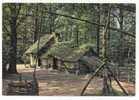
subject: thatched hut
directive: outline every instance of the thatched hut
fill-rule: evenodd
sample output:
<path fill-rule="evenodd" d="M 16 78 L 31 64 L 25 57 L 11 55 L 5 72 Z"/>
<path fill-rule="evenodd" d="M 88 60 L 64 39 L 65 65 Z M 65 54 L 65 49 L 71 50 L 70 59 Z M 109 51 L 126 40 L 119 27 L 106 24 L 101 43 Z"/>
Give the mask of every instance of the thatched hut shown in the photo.
<path fill-rule="evenodd" d="M 77 73 L 91 72 L 95 70 L 94 69 L 92 66 L 93 64 L 91 65 L 91 67 L 86 64 L 86 61 L 84 64 L 83 60 L 84 62 L 87 58 L 87 57 L 91 59 L 90 62 L 91 63 L 93 63 L 92 61 L 93 59 L 94 61 L 94 65 L 96 68 L 96 64 L 95 66 L 97 60 L 95 59 L 96 53 L 95 53 L 93 48 L 95 47 L 93 45 L 89 43 L 79 46 L 75 46 L 74 43 L 75 42 L 69 41 L 67 42 L 59 42 L 53 45 L 48 51 L 49 52 L 47 52 L 41 56 L 42 61 L 48 61 L 47 63 L 49 66 L 49 63 L 48 62 L 51 62 L 51 59 L 55 58 L 56 61 L 55 62 L 54 67 L 55 65 L 58 69 L 58 65 L 59 67 L 63 66 L 67 69 L 72 69 L 69 71 Z M 88 61 L 87 63 L 89 64 Z"/>
<path fill-rule="evenodd" d="M 41 37 L 40 37 L 39 42 L 39 44 L 37 40 L 33 45 L 32 44 L 29 48 L 28 50 L 27 48 L 27 52 L 26 50 L 25 55 L 30 57 L 30 65 L 32 66 L 36 65 L 34 64 L 40 65 L 40 58 L 37 58 L 37 55 L 39 57 L 43 54 L 48 51 L 48 50 L 52 45 L 53 44 L 56 42 L 56 38 L 55 33 L 51 33 L 53 34 L 47 34 Z"/>
<path fill-rule="evenodd" d="M 39 49 L 38 46 L 38 41 L 37 41 L 24 53 L 30 57 L 30 62 L 31 66 L 34 66 L 35 64 L 40 65 L 43 67 L 53 67 L 53 69 L 63 68 L 71 72 L 76 73 L 74 72 L 81 73 L 93 72 L 97 64 L 97 61 L 99 64 L 99 60 L 96 59 L 96 54 L 94 48 L 95 48 L 93 44 L 89 43 L 88 43 L 81 45 L 77 46 L 74 42 L 75 41 L 71 41 L 59 42 L 57 41 L 56 34 L 55 33 L 51 34 L 47 34 L 40 38 L 39 43 Z M 37 58 L 37 54 L 38 56 L 40 58 Z"/>

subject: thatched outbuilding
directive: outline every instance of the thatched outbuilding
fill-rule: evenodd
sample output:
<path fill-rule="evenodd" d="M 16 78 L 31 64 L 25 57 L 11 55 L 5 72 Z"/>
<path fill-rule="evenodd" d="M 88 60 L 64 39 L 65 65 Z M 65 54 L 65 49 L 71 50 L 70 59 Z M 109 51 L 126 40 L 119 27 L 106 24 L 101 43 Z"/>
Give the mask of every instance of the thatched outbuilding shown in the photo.
<path fill-rule="evenodd" d="M 35 64 L 40 65 L 43 67 L 53 67 L 53 69 L 63 68 L 68 69 L 72 69 L 71 72 L 76 72 L 76 71 L 80 73 L 89 72 L 93 72 L 95 68 L 100 63 L 96 56 L 97 56 L 95 51 L 94 48 L 95 48 L 93 44 L 89 43 L 88 43 L 81 45 L 77 46 L 74 41 L 70 41 L 60 42 L 57 41 L 56 34 L 54 33 L 50 34 L 47 34 L 41 37 L 39 41 L 39 46 L 37 41 L 24 53 L 30 57 L 30 62 L 31 66 L 34 66 Z"/>
<path fill-rule="evenodd" d="M 38 44 L 38 40 L 32 45 L 28 48 L 30 49 L 27 49 L 26 53 L 25 51 L 25 55 L 30 57 L 30 62 L 31 66 L 34 66 L 35 64 L 40 65 L 40 58 L 37 58 L 37 55 L 39 57 L 43 54 L 48 51 L 48 50 L 52 45 L 53 44 L 56 42 L 56 37 L 55 33 L 51 33 L 53 34 L 47 34 L 43 36 L 39 39 L 39 43 Z"/>
<path fill-rule="evenodd" d="M 79 73 L 90 72 L 94 71 L 94 69 L 96 66 L 98 61 L 94 58 L 96 58 L 96 54 L 94 50 L 94 46 L 92 44 L 88 43 L 83 45 L 77 46 L 75 46 L 74 42 L 70 41 L 66 41 L 68 42 L 58 42 L 52 45 L 52 47 L 47 51 L 49 52 L 47 52 L 41 56 L 42 62 L 43 64 L 47 64 L 44 66 L 48 66 L 47 65 L 51 64 L 52 58 L 55 58 L 56 59 L 55 66 L 59 66 L 59 67 L 63 66 L 68 69 L 74 69 L 71 71 L 75 71 L 73 72 L 79 71 Z M 90 58 L 91 60 L 89 61 L 90 63 L 89 63 L 85 61 L 87 59 L 85 58 Z M 93 69 L 92 65 L 95 67 Z M 91 67 L 89 64 L 90 64 L 91 62 Z M 93 60 L 95 61 L 92 62 L 92 60 Z M 87 63 L 88 63 L 88 65 L 86 64 Z M 93 65 L 92 63 L 93 63 L 94 63 Z"/>

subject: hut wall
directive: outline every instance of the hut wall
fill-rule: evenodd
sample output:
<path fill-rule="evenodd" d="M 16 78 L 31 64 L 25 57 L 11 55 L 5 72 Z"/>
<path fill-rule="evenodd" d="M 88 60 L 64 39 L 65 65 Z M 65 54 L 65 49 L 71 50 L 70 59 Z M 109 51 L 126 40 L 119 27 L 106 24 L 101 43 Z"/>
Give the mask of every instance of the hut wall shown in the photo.
<path fill-rule="evenodd" d="M 30 54 L 30 65 L 33 66 L 35 65 L 36 60 L 34 55 L 32 54 Z"/>
<path fill-rule="evenodd" d="M 53 62 L 52 58 L 46 58 L 48 59 L 44 58 L 44 60 L 42 57 L 41 62 L 42 67 L 48 68 L 52 66 Z"/>
<path fill-rule="evenodd" d="M 43 46 L 39 52 L 39 56 L 43 55 L 46 51 L 47 53 L 47 51 L 52 45 L 53 44 L 55 43 L 55 39 L 53 37 L 44 47 Z M 37 65 L 42 67 L 46 67 L 50 65 L 50 61 L 46 58 L 45 59 L 41 58 L 40 57 L 40 61 L 39 63 L 37 59 Z M 35 57 L 31 56 L 31 65 L 32 65 L 36 64 L 34 63 L 35 61 Z M 50 60 L 51 60 L 51 59 L 50 58 Z"/>
<path fill-rule="evenodd" d="M 45 67 L 48 65 L 48 59 L 41 59 L 41 64 L 44 68 Z"/>

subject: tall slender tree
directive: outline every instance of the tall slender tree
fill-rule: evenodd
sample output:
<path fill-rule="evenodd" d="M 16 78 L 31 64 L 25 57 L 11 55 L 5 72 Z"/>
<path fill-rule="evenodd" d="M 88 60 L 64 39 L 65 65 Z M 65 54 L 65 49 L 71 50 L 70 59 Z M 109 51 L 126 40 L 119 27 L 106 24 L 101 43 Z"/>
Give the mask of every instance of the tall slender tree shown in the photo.
<path fill-rule="evenodd" d="M 39 5 L 37 3 L 35 6 L 35 14 L 34 19 L 35 17 L 34 24 L 35 24 L 34 27 L 35 25 L 34 32 L 34 36 L 33 38 L 34 42 L 33 40 L 34 44 L 37 40 L 38 34 L 38 13 Z"/>
<path fill-rule="evenodd" d="M 108 5 L 108 9 L 106 6 L 106 10 L 105 15 L 106 16 L 105 23 L 105 27 L 103 33 L 103 41 L 102 39 L 103 43 L 103 55 L 104 59 L 107 59 L 105 63 L 106 63 L 106 66 L 109 66 L 107 65 L 108 57 L 108 40 L 109 32 L 108 34 L 109 30 L 109 28 L 108 30 L 110 23 L 110 19 L 111 5 Z M 104 77 L 103 82 L 103 95 L 110 95 L 112 89 L 110 88 L 112 88 L 111 85 L 111 80 L 109 76 L 109 74 L 107 68 L 104 68 L 104 72 L 103 77 Z"/>
<path fill-rule="evenodd" d="M 100 32 L 99 34 L 100 30 L 100 28 L 101 27 L 97 26 L 97 38 L 96 36 L 97 40 L 97 53 L 98 57 L 99 55 L 100 50 L 99 52 L 100 45 L 99 47 L 100 43 Z M 99 4 L 97 6 L 98 10 L 97 17 L 98 15 L 97 23 L 100 24 L 100 5 Z"/>
<path fill-rule="evenodd" d="M 21 4 L 11 3 L 13 4 L 9 4 L 10 14 L 11 19 L 9 20 L 10 22 L 10 28 L 11 32 L 10 37 L 11 40 L 10 45 L 10 59 L 9 63 L 10 63 L 8 71 L 10 73 L 17 73 L 16 64 L 16 59 L 17 47 L 16 43 L 17 45 L 17 22 L 18 16 L 20 12 L 21 6 Z"/>

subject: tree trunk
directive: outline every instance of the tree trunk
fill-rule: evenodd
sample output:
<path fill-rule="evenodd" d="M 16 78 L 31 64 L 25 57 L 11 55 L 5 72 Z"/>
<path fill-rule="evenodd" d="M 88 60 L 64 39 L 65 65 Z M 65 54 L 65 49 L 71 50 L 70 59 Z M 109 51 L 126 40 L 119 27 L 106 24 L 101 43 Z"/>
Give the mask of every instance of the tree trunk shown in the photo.
<path fill-rule="evenodd" d="M 6 64 L 7 63 L 3 64 L 2 65 L 2 77 L 4 78 L 7 73 Z"/>
<path fill-rule="evenodd" d="M 79 29 L 77 24 L 76 31 L 76 42 L 78 47 L 79 45 L 79 30 L 77 29 Z"/>
<path fill-rule="evenodd" d="M 110 5 L 108 5 L 109 6 L 108 10 L 107 8 L 106 11 L 105 15 L 106 13 L 105 18 L 106 16 L 105 23 L 106 23 L 103 34 L 103 40 L 102 38 L 103 44 L 103 49 L 102 47 L 103 51 L 103 58 L 109 60 L 108 57 L 108 45 L 109 39 L 108 41 L 109 32 L 108 34 L 109 31 L 108 30 L 110 23 Z M 104 68 L 103 78 L 104 76 L 103 83 L 103 95 L 110 95 L 111 91 L 112 88 L 110 84 L 111 84 L 110 81 L 109 76 L 108 78 L 109 74 L 106 68 Z M 109 66 L 107 64 L 107 60 L 105 63 L 106 63 L 106 66 Z"/>
<path fill-rule="evenodd" d="M 120 39 L 119 51 L 119 55 L 117 56 L 119 56 L 119 60 L 118 73 L 118 77 L 119 79 L 121 75 L 120 74 L 120 67 L 123 67 L 123 61 L 124 63 L 123 59 L 124 55 L 123 54 L 124 50 L 123 49 L 124 43 L 123 38 L 124 38 L 122 33 L 121 32 Z M 123 30 L 123 12 L 121 8 L 120 9 L 120 13 L 119 18 L 120 16 L 120 23 L 119 21 L 120 26 L 120 29 Z"/>
<path fill-rule="evenodd" d="M 10 64 L 8 71 L 10 73 L 17 73 L 16 66 L 16 57 L 17 45 L 16 47 L 17 41 L 17 37 L 16 26 L 17 20 L 16 9 L 16 5 L 13 6 L 15 6 L 14 9 L 10 9 L 11 11 L 11 18 L 10 22 L 11 34 L 10 39 L 11 37 L 10 51 L 10 62 L 9 60 Z"/>
<path fill-rule="evenodd" d="M 103 81 L 103 87 L 104 85 L 103 90 L 103 95 L 107 96 L 110 95 L 111 95 L 112 91 L 111 80 L 109 76 L 108 70 L 105 68 L 104 71 L 103 76 L 104 74 L 103 78 L 104 76 Z M 107 67 L 107 64 L 106 65 Z"/>
<path fill-rule="evenodd" d="M 38 38 L 37 39 L 38 35 L 38 4 L 34 7 L 36 7 L 35 12 L 35 29 L 33 37 L 34 36 L 33 38 L 35 40 L 33 42 L 35 43 L 36 42 Z"/>
<path fill-rule="evenodd" d="M 52 26 L 53 20 L 52 16 L 53 18 L 53 14 L 49 14 L 49 16 L 48 16 L 50 20 L 49 23 L 49 32 L 52 33 L 53 29 L 52 27 L 54 26 Z M 52 5 L 50 3 L 49 8 L 50 13 L 52 10 Z"/>
<path fill-rule="evenodd" d="M 96 36 L 97 40 L 97 55 L 99 58 L 99 48 L 100 46 L 99 47 L 100 43 L 99 40 L 100 42 L 100 36 L 99 32 L 100 30 L 100 26 L 97 26 L 97 38 Z M 98 15 L 97 23 L 100 24 L 100 5 L 98 5 L 98 10 L 99 8 Z"/>

